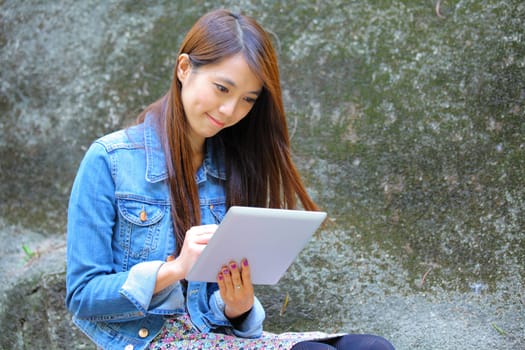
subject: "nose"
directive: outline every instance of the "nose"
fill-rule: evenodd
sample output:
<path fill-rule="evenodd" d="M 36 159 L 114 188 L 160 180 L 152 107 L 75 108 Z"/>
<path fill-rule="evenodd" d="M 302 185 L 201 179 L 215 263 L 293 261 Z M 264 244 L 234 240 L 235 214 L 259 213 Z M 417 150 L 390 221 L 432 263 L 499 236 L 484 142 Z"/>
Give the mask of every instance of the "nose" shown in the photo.
<path fill-rule="evenodd" d="M 237 101 L 234 99 L 228 99 L 224 101 L 223 102 L 219 108 L 220 113 L 221 113 L 227 116 L 233 116 L 236 110 L 237 105 Z"/>

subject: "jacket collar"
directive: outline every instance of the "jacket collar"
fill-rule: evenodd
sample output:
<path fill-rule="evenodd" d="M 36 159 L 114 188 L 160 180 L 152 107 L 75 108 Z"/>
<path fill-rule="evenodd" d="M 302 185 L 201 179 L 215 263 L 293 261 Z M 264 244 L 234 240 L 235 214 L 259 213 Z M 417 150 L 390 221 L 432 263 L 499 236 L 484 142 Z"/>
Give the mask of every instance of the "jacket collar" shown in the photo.
<path fill-rule="evenodd" d="M 148 113 L 145 118 L 144 123 L 144 141 L 146 157 L 146 181 L 153 183 L 167 179 L 168 175 L 164 153 L 158 132 L 158 126 L 154 114 Z"/>
<path fill-rule="evenodd" d="M 168 179 L 168 173 L 166 165 L 166 160 L 160 137 L 158 133 L 159 129 L 157 123 L 156 118 L 153 114 L 149 113 L 145 116 L 144 125 L 144 139 L 146 158 L 146 181 L 154 183 Z M 195 178 L 197 183 L 204 181 L 208 175 L 218 179 L 225 180 L 226 176 L 224 161 L 224 153 L 222 147 L 218 147 L 217 143 L 212 141 L 212 139 L 206 139 L 206 152 L 203 163 L 196 173 Z"/>
<path fill-rule="evenodd" d="M 199 183 L 206 180 L 208 175 L 217 179 L 226 180 L 226 175 L 224 163 L 224 155 L 223 148 L 218 145 L 213 138 L 207 138 L 206 141 L 206 147 L 205 154 L 203 162 L 201 166 L 198 170 L 195 177 L 196 182 Z"/>

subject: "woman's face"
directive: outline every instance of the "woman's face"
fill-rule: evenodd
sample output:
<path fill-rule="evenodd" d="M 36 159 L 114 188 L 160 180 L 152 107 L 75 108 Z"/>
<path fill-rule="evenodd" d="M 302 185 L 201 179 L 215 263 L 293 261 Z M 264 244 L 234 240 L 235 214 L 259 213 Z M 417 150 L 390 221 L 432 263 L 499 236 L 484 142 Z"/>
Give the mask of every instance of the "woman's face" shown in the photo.
<path fill-rule="evenodd" d="M 192 68 L 187 54 L 181 54 L 178 60 L 177 76 L 182 86 L 181 94 L 183 106 L 191 129 L 192 142 L 203 143 L 204 139 L 215 135 L 221 130 L 237 123 L 246 116 L 253 106 L 262 89 L 262 83 L 251 70 L 241 53 L 222 60 L 217 63 L 202 66 L 197 69 Z"/>

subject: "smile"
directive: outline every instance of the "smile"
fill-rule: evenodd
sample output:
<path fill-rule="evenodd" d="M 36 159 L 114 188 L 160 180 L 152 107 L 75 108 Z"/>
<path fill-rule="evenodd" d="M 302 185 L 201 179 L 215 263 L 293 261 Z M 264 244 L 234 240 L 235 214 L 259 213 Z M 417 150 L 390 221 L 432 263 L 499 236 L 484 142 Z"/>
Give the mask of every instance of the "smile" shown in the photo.
<path fill-rule="evenodd" d="M 225 124 L 226 123 L 221 122 L 210 115 L 211 114 L 206 113 L 206 115 L 209 121 L 215 126 L 219 128 L 223 128 Z"/>

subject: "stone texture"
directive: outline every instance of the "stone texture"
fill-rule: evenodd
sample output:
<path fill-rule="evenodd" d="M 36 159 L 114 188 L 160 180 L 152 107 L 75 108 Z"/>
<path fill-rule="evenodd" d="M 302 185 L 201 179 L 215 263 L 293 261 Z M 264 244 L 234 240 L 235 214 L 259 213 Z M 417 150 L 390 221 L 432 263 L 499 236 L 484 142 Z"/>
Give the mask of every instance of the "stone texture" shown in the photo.
<path fill-rule="evenodd" d="M 375 332 L 393 340 L 398 349 L 525 348 L 525 237 L 525 137 L 525 4 L 520 0 L 399 2 L 298 1 L 223 1 L 219 4 L 252 14 L 273 32 L 279 52 L 285 102 L 295 154 L 313 196 L 329 213 L 333 222 L 311 243 L 278 286 L 256 288 L 268 310 L 267 329 L 275 331 L 327 328 L 336 331 Z M 0 2 L 0 191 L 1 277 L 0 296 L 2 330 L 0 347 L 20 349 L 34 347 L 80 348 L 88 344 L 73 328 L 63 308 L 64 236 L 68 191 L 81 158 L 92 139 L 130 123 L 141 109 L 165 91 L 171 76 L 175 51 L 188 26 L 203 12 L 219 5 L 210 1 L 185 2 L 167 1 L 147 5 L 132 1 L 16 1 Z M 26 264 L 24 244 L 40 256 Z M 281 313 L 283 300 L 289 294 L 287 312 Z"/>
<path fill-rule="evenodd" d="M 63 235 L 57 235 L 49 236 L 23 230 L 14 226 L 8 226 L 1 224 L 0 236 L 3 243 L 0 261 L 3 268 L 0 290 L 0 328 L 2 332 L 0 336 L 0 348 L 5 349 L 94 349 L 93 345 L 73 324 L 70 316 L 65 307 L 65 239 Z M 34 255 L 30 258 L 23 249 L 24 244 Z"/>

